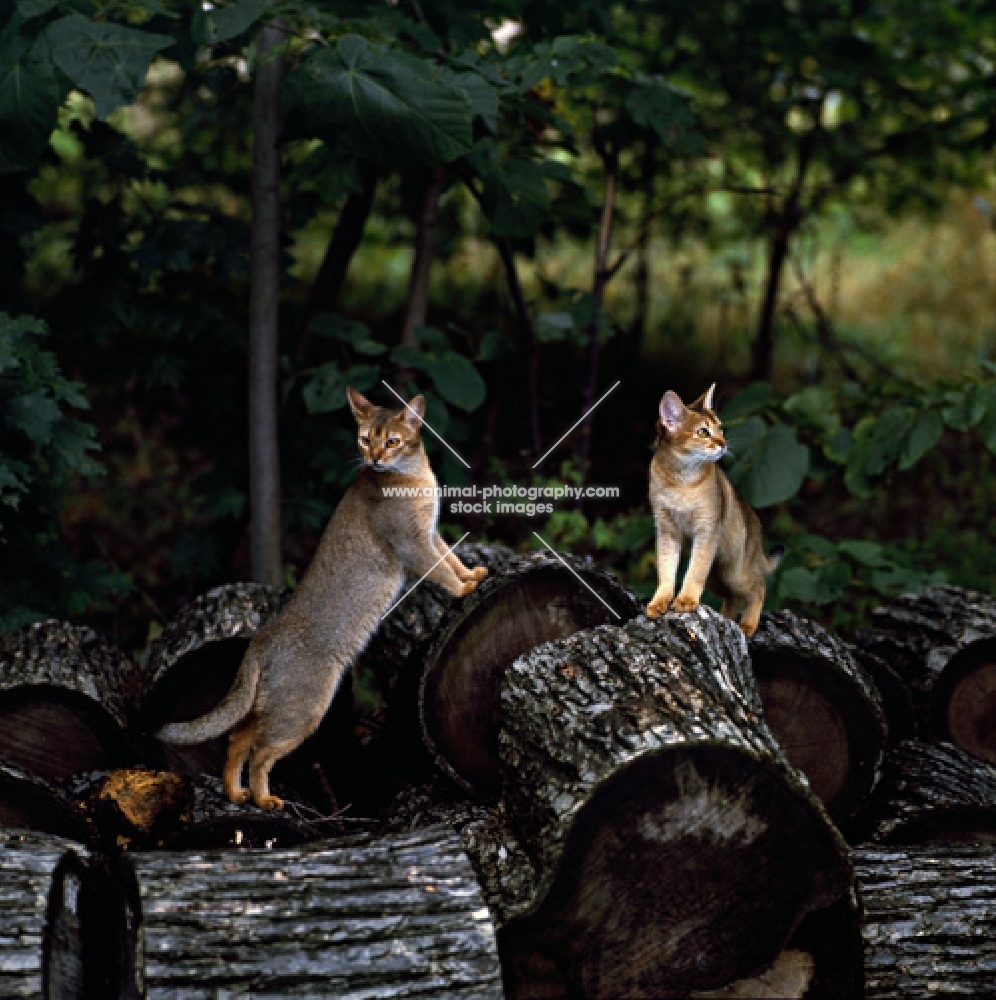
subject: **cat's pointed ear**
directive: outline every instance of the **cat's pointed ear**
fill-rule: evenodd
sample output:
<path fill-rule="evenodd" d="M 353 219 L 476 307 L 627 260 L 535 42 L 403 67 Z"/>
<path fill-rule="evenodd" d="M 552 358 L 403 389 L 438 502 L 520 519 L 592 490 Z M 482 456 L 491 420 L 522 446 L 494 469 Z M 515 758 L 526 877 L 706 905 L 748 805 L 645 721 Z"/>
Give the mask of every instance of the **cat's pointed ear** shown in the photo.
<path fill-rule="evenodd" d="M 714 397 L 716 386 L 714 382 L 705 393 L 689 405 L 689 409 L 702 410 L 714 411 Z"/>
<path fill-rule="evenodd" d="M 418 431 L 423 423 L 425 412 L 425 398 L 420 394 L 412 398 L 407 404 L 403 412 L 403 418 L 408 426 L 413 431 Z"/>
<path fill-rule="evenodd" d="M 359 421 L 368 417 L 376 407 L 364 396 L 359 392 L 351 387 L 347 387 L 347 398 L 354 417 Z"/>
<path fill-rule="evenodd" d="M 661 424 L 668 432 L 672 433 L 680 427 L 686 412 L 686 407 L 678 395 L 673 390 L 668 390 L 661 399 L 659 406 L 659 416 Z"/>

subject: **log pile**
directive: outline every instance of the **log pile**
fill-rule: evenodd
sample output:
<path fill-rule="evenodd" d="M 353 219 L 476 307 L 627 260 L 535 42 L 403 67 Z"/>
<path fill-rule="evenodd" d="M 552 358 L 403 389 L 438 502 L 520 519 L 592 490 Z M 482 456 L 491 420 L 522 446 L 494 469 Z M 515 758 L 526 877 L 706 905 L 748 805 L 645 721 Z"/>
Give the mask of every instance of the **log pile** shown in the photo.
<path fill-rule="evenodd" d="M 857 818 L 877 780 L 886 741 L 886 719 L 878 689 L 846 644 L 816 623 L 785 611 L 762 615 L 760 627 L 750 641 L 750 653 L 766 719 L 789 761 L 806 775 L 813 790 L 820 797 L 834 822 L 845 829 Z"/>
<path fill-rule="evenodd" d="M 990 954 L 993 906 L 985 879 L 996 825 L 996 776 L 987 713 L 996 718 L 996 601 L 951 588 L 936 588 L 888 604 L 853 646 L 795 614 L 766 614 L 749 646 L 736 626 L 707 608 L 648 621 L 635 597 L 611 576 L 581 558 L 515 554 L 499 546 L 464 546 L 462 558 L 491 572 L 474 594 L 456 601 L 425 583 L 394 609 L 355 668 L 391 707 L 381 732 L 364 741 L 347 685 L 319 733 L 279 777 L 291 805 L 278 815 L 229 803 L 219 785 L 224 744 L 165 748 L 146 735 L 163 721 L 201 715 L 227 691 L 250 637 L 278 613 L 286 593 L 248 583 L 218 588 L 183 610 L 136 665 L 87 630 L 54 621 L 0 638 L 0 888 L 15 931 L 0 930 L 0 996 L 165 998 L 204 995 L 498 998 L 513 1000 L 801 997 L 884 996 L 996 995 L 996 962 Z M 849 849 L 839 831 L 865 843 Z"/>
<path fill-rule="evenodd" d="M 928 739 L 949 741 L 976 756 L 996 763 L 996 631 L 996 598 L 951 586 L 939 586 L 899 598 L 873 611 L 872 627 L 858 633 L 857 644 L 878 656 L 903 678 L 912 694 L 919 735 Z"/>

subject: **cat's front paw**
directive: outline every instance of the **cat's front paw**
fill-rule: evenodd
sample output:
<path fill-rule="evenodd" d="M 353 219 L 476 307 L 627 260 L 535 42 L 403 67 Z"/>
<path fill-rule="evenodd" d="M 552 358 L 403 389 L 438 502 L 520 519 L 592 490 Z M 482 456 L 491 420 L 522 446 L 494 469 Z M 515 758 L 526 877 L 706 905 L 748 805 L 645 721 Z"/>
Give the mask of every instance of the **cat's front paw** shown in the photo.
<path fill-rule="evenodd" d="M 672 605 L 672 610 L 681 613 L 693 612 L 697 610 L 700 603 L 698 599 L 693 598 L 683 595 L 679 595 L 674 601 Z"/>
<path fill-rule="evenodd" d="M 230 801 L 237 805 L 243 805 L 249 803 L 251 796 L 249 790 L 244 788 L 226 789 Z"/>
<path fill-rule="evenodd" d="M 471 571 L 473 580 L 479 582 L 488 576 L 488 570 L 484 567 L 474 567 Z"/>
<path fill-rule="evenodd" d="M 463 581 L 461 588 L 456 596 L 463 597 L 468 595 L 474 591 L 477 587 L 478 583 L 476 579 L 472 580 Z"/>
<path fill-rule="evenodd" d="M 279 810 L 284 808 L 284 801 L 280 798 L 271 794 L 261 797 L 256 801 L 256 805 L 263 810 Z"/>
<path fill-rule="evenodd" d="M 672 595 L 666 594 L 656 594 L 647 606 L 646 613 L 649 618 L 656 618 L 666 613 L 671 605 Z"/>

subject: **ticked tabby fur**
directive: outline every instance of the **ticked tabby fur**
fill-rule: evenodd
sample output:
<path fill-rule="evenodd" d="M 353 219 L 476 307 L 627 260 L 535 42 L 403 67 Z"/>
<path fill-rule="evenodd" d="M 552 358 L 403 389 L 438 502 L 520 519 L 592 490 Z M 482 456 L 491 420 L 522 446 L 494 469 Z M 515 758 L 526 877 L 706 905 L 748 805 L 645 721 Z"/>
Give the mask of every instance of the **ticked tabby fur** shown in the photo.
<path fill-rule="evenodd" d="M 705 585 L 722 599 L 721 613 L 733 619 L 745 604 L 739 625 L 748 637 L 756 631 L 765 597 L 765 574 L 774 570 L 779 557 L 768 558 L 763 551 L 761 525 L 753 509 L 738 495 L 717 463 L 727 451 L 721 422 L 713 410 L 714 386 L 687 407 L 675 392 L 668 390 L 660 401 L 655 452 L 650 468 L 650 500 L 656 524 L 658 587 L 646 610 L 649 617 L 656 617 L 668 611 L 687 612 L 698 608 Z M 674 595 L 683 544 L 691 543 L 689 562 L 680 591 Z"/>
<path fill-rule="evenodd" d="M 472 592 L 487 572 L 484 568 L 469 569 L 448 548 L 437 532 L 438 504 L 437 484 L 419 435 L 425 408 L 423 396 L 415 396 L 400 413 L 380 408 L 350 387 L 347 398 L 358 425 L 358 447 L 364 466 L 338 505 L 323 534 L 310 565 L 279 618 L 252 638 L 230 691 L 215 709 L 199 719 L 165 725 L 156 735 L 169 743 L 197 743 L 231 732 L 224 776 L 225 793 L 237 804 L 252 800 L 261 808 L 280 808 L 284 803 L 269 791 L 269 774 L 276 761 L 290 753 L 318 728 L 343 677 L 399 594 L 406 570 L 419 577 L 424 574 L 458 598 Z M 418 497 L 385 496 L 383 487 L 418 487 Z M 249 791 L 242 786 L 241 778 L 245 762 L 249 760 Z"/>

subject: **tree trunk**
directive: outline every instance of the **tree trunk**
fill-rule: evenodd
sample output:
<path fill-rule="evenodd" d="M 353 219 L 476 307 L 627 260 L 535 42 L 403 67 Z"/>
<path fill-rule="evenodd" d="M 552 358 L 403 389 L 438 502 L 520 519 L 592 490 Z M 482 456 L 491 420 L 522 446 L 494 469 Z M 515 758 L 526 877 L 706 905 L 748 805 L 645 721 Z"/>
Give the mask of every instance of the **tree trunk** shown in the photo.
<path fill-rule="evenodd" d="M 773 370 L 775 343 L 775 322 L 782 278 L 794 227 L 782 216 L 770 240 L 762 301 L 759 315 L 757 332 L 752 352 L 751 379 L 757 381 L 770 381 Z"/>
<path fill-rule="evenodd" d="M 994 858 L 991 845 L 979 846 L 931 846 L 903 848 L 861 847 L 852 854 L 866 916 L 864 925 L 866 1000 L 921 1000 L 943 996 L 990 997 L 996 994 L 996 891 L 992 876 Z"/>
<path fill-rule="evenodd" d="M 145 733 L 153 732 L 166 722 L 196 718 L 214 708 L 229 690 L 253 634 L 276 618 L 288 595 L 287 591 L 253 583 L 239 583 L 216 588 L 185 606 L 150 648 L 145 669 L 140 726 Z M 351 684 L 348 674 L 319 730 L 274 769 L 274 782 L 291 799 L 312 802 L 324 811 L 332 807 L 320 762 L 350 756 L 352 733 Z M 155 767 L 197 777 L 202 773 L 220 775 L 228 752 L 226 735 L 197 745 L 183 746 L 150 741 L 146 759 Z"/>
<path fill-rule="evenodd" d="M 278 420 L 278 393 L 279 377 L 278 354 L 281 253 L 280 206 L 280 156 L 278 141 L 281 129 L 280 98 L 283 73 L 282 58 L 273 58 L 273 51 L 283 41 L 278 23 L 263 26 L 259 37 L 254 99 L 253 126 L 254 131 L 251 197 L 248 391 L 249 405 L 249 486 L 251 570 L 253 579 L 278 587 L 283 581 Z"/>
<path fill-rule="evenodd" d="M 873 611 L 871 628 L 858 632 L 856 642 L 884 660 L 910 685 L 920 733 L 929 739 L 946 740 L 992 763 L 996 763 L 996 728 L 991 723 L 996 714 L 996 598 L 951 586 L 940 586 L 899 598 Z"/>
<path fill-rule="evenodd" d="M 401 345 L 412 347 L 416 346 L 415 328 L 426 324 L 431 266 L 435 250 L 435 236 L 438 219 L 438 206 L 443 183 L 443 167 L 435 167 L 429 176 L 424 191 L 417 224 L 414 254 L 410 278 L 407 307 L 402 330 Z"/>
<path fill-rule="evenodd" d="M 86 978 L 84 947 L 84 930 L 77 904 L 86 881 L 85 850 L 69 841 L 36 833 L 0 831 L 0 941 L 0 996 L 7 998 L 34 998 L 50 1000 L 81 1000 L 85 996 Z"/>
<path fill-rule="evenodd" d="M 915 736 L 916 726 L 913 702 L 909 686 L 904 682 L 902 678 L 883 658 L 858 645 L 850 645 L 850 650 L 859 664 L 871 678 L 881 697 L 882 707 L 885 714 L 888 745 L 893 747 L 905 740 L 911 739 Z"/>
<path fill-rule="evenodd" d="M 46 780 L 58 781 L 79 770 L 120 766 L 131 762 L 134 753 L 126 734 L 131 687 L 136 681 L 136 670 L 126 657 L 87 628 L 49 619 L 14 631 L 0 638 L 0 754 L 8 763 L 19 765 Z"/>
<path fill-rule="evenodd" d="M 255 997 L 335 997 L 339 1000 L 434 997 L 458 1000 L 499 1000 L 502 992 L 493 928 L 469 862 L 452 832 L 437 828 L 411 834 L 310 845 L 290 850 L 256 850 L 200 854 L 130 854 L 139 899 L 146 998 L 153 1000 L 249 993 Z"/>
<path fill-rule="evenodd" d="M 607 144 L 600 151 L 605 171 L 605 192 L 596 243 L 592 295 L 592 315 L 588 332 L 588 375 L 584 401 L 585 412 L 589 413 L 596 403 L 598 383 L 601 323 L 605 289 L 610 276 L 608 260 L 614 217 L 618 168 L 618 155 L 613 146 Z M 582 475 L 588 477 L 593 427 L 590 417 L 582 424 L 580 446 L 580 463 Z"/>
<path fill-rule="evenodd" d="M 86 826 L 70 800 L 58 786 L 12 764 L 0 762 L 0 830 L 28 830 L 55 835 L 82 842 L 87 839 Z"/>
<path fill-rule="evenodd" d="M 506 672 L 515 659 L 540 644 L 600 624 L 624 621 L 639 613 L 639 601 L 614 576 L 579 557 L 566 555 L 563 563 L 546 551 L 509 558 L 502 568 L 485 579 L 471 595 L 453 603 L 437 625 L 435 636 L 425 653 L 418 704 L 423 735 L 436 764 L 463 787 L 487 798 L 499 792 L 498 734 L 501 723 L 500 688 Z"/>
<path fill-rule="evenodd" d="M 749 648 L 767 722 L 790 762 L 805 773 L 811 786 L 837 824 L 845 827 L 853 821 L 866 802 L 878 777 L 886 740 L 885 718 L 877 688 L 858 663 L 848 646 L 816 623 L 785 611 L 763 614 L 760 627 L 750 641 Z"/>
<path fill-rule="evenodd" d="M 933 744 L 909 740 L 888 753 L 884 762 L 881 781 L 875 792 L 873 807 L 876 820 L 870 838 L 882 843 L 905 844 L 996 840 L 996 768 L 948 743 Z"/>
<path fill-rule="evenodd" d="M 361 191 L 350 193 L 345 201 L 319 270 L 313 282 L 300 322 L 295 360 L 298 365 L 303 365 L 306 361 L 310 339 L 310 322 L 318 314 L 333 310 L 344 283 L 350 263 L 362 240 L 364 230 L 372 208 L 379 178 L 374 174 L 363 176 Z"/>

